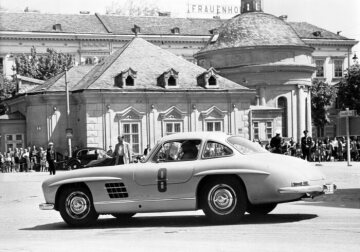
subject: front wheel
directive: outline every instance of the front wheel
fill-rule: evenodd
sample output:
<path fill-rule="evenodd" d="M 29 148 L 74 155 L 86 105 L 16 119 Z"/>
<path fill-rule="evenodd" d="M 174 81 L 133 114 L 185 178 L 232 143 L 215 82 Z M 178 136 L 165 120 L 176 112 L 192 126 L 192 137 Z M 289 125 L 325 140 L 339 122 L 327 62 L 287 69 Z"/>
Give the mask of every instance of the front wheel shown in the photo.
<path fill-rule="evenodd" d="M 210 181 L 202 188 L 201 193 L 201 205 L 205 215 L 215 222 L 220 223 L 231 223 L 238 222 L 243 216 L 245 212 L 246 208 L 247 199 L 246 195 L 245 190 L 239 181 L 236 178 L 231 177 L 227 178 L 223 178 L 215 179 Z"/>
<path fill-rule="evenodd" d="M 88 189 L 84 188 L 68 188 L 61 192 L 59 200 L 59 209 L 61 216 L 66 223 L 72 226 L 86 226 L 90 225 L 96 221 L 99 216 L 95 210 L 92 199 L 91 195 Z"/>
<path fill-rule="evenodd" d="M 269 203 L 265 204 L 260 204 L 256 205 L 248 204 L 248 207 L 246 211 L 250 214 L 255 215 L 265 215 L 269 213 L 273 210 L 274 210 L 277 205 L 276 203 Z"/>

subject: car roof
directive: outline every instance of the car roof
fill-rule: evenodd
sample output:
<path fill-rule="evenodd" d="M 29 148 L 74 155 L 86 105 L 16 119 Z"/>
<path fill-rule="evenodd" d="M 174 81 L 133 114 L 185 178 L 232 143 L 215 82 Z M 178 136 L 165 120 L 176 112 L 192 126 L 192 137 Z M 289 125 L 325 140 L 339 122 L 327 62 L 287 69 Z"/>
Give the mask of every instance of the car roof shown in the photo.
<path fill-rule="evenodd" d="M 103 150 L 103 148 L 99 147 L 81 147 L 83 148 L 76 149 L 75 152 L 78 152 L 84 150 Z"/>
<path fill-rule="evenodd" d="M 229 137 L 230 135 L 227 134 L 223 132 L 184 132 L 180 133 L 177 133 L 169 135 L 163 137 L 160 141 L 163 142 L 174 140 L 183 139 L 183 140 L 194 139 L 208 140 L 209 139 L 214 140 L 223 141 Z"/>

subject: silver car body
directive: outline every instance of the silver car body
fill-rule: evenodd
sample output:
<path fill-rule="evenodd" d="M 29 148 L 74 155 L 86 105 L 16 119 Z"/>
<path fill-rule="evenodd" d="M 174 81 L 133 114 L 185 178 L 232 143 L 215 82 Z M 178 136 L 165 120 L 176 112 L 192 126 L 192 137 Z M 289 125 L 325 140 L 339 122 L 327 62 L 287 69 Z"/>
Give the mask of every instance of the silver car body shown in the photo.
<path fill-rule="evenodd" d="M 326 183 L 324 175 L 315 167 L 310 166 L 308 162 L 298 158 L 262 151 L 250 154 L 244 154 L 237 148 L 229 142 L 229 135 L 223 133 L 203 132 L 193 132 L 175 134 L 163 137 L 150 153 L 144 162 L 125 165 L 89 168 L 61 173 L 44 181 L 42 187 L 46 203 L 39 206 L 43 209 L 57 208 L 57 201 L 59 189 L 64 186 L 69 186 L 79 183 L 85 183 L 91 193 L 96 212 L 100 214 L 117 213 L 130 213 L 193 210 L 198 209 L 198 191 L 199 183 L 208 176 L 221 176 L 225 175 L 238 176 L 242 181 L 245 187 L 248 200 L 251 204 L 278 203 L 299 200 L 304 197 L 315 196 L 326 192 L 330 186 Z M 197 158 L 192 161 L 159 162 L 156 158 L 157 153 L 164 143 L 176 140 L 194 140 L 201 141 Z M 204 157 L 204 146 L 209 140 L 224 145 L 232 150 L 232 154 L 223 157 L 209 158 Z M 249 144 L 258 144 L 245 140 Z M 164 184 L 166 189 L 160 189 Z"/>

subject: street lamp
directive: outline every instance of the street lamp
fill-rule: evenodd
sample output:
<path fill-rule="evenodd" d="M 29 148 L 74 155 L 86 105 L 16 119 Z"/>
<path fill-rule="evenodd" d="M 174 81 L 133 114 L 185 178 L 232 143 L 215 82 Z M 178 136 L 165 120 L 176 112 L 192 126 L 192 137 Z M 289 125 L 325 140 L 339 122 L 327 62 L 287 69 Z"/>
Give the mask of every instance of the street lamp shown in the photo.
<path fill-rule="evenodd" d="M 357 53 L 355 53 L 352 59 L 354 60 L 352 61 L 356 64 L 358 59 L 357 55 L 355 54 Z"/>
<path fill-rule="evenodd" d="M 69 98 L 69 94 L 67 78 L 67 72 L 68 70 L 66 66 L 65 67 L 65 83 L 66 101 L 66 115 L 67 127 L 65 132 L 68 146 L 68 157 L 71 158 L 72 156 L 72 152 L 71 141 L 73 134 L 72 128 L 70 126 L 70 111 Z"/>

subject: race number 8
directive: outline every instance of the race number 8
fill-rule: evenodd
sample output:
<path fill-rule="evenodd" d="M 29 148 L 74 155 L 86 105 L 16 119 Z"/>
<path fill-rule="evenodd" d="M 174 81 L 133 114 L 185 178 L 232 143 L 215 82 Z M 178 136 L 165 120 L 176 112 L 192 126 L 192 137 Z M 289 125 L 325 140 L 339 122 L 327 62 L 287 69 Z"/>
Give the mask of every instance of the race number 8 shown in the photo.
<path fill-rule="evenodd" d="M 157 178 L 158 180 L 158 184 L 157 182 L 158 187 L 158 191 L 161 192 L 166 192 L 167 190 L 167 170 L 166 168 L 162 168 L 160 169 L 159 169 Z"/>

